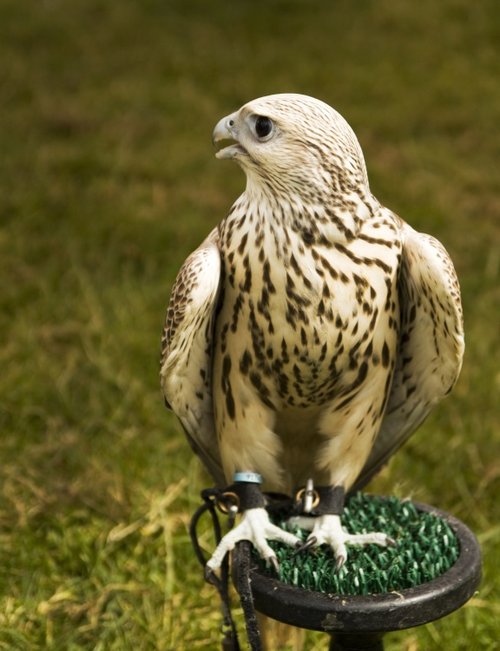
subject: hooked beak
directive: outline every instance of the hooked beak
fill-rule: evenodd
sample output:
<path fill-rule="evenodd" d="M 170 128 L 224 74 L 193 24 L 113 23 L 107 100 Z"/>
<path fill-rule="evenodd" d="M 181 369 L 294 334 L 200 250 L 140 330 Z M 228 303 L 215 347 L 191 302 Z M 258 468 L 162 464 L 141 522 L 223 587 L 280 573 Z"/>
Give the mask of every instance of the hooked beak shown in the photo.
<path fill-rule="evenodd" d="M 237 122 L 236 117 L 236 113 L 234 113 L 221 119 L 215 127 L 212 136 L 212 141 L 214 145 L 225 140 L 230 140 L 233 144 L 218 150 L 216 153 L 216 158 L 221 159 L 234 159 L 237 155 L 247 153 L 238 140 L 238 130 L 236 126 Z"/>

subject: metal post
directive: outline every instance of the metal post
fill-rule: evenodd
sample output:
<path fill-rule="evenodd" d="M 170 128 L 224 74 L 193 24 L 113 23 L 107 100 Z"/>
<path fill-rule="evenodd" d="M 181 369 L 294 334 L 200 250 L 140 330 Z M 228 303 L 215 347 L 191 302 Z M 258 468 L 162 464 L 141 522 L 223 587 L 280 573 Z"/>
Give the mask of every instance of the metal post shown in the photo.
<path fill-rule="evenodd" d="M 336 633 L 332 636 L 329 651 L 383 651 L 383 635 L 379 633 L 366 633 L 362 634 L 348 633 Z"/>

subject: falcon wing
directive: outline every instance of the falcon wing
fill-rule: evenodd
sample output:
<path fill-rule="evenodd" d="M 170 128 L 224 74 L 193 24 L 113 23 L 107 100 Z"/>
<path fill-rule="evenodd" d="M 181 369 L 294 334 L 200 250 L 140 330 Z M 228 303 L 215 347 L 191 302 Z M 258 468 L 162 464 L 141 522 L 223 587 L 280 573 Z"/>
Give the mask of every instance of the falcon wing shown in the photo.
<path fill-rule="evenodd" d="M 450 257 L 440 242 L 431 236 L 419 233 L 401 221 L 401 229 L 403 244 L 399 283 L 399 293 L 401 316 L 399 347 L 393 381 L 383 422 L 371 453 L 353 489 L 360 489 L 376 474 L 393 453 L 403 444 L 418 427 L 437 403 L 450 392 L 458 377 L 462 364 L 464 345 L 463 318 L 458 280 Z"/>
<path fill-rule="evenodd" d="M 213 333 L 219 294 L 221 271 L 221 263 L 218 242 L 218 232 L 215 228 L 201 245 L 186 260 L 178 274 L 172 290 L 162 340 L 160 379 L 167 406 L 174 412 L 179 419 L 193 448 L 218 484 L 224 484 L 214 424 L 212 392 L 212 367 Z"/>

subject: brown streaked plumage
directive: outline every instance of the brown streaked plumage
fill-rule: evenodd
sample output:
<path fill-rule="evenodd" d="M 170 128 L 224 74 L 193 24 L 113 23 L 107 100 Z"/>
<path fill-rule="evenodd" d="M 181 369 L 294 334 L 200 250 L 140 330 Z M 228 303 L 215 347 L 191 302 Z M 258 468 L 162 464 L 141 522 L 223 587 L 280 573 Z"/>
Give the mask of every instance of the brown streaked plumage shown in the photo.
<path fill-rule="evenodd" d="M 370 191 L 362 151 L 351 128 L 340 115 L 324 103 L 306 96 L 285 94 L 255 99 L 216 125 L 214 140 L 231 138 L 235 143 L 218 152 L 218 157 L 237 160 L 247 174 L 247 186 L 226 217 L 182 268 L 172 292 L 163 343 L 161 375 L 165 398 L 182 423 L 197 452 L 220 486 L 231 482 L 235 471 L 247 470 L 263 474 L 265 488 L 289 493 L 312 478 L 316 484 L 352 489 L 364 485 L 417 428 L 435 404 L 451 390 L 460 370 L 464 346 L 459 287 L 450 258 L 438 240 L 418 233 L 377 201 Z M 316 540 L 330 543 L 341 560 L 346 557 L 345 542 L 364 542 L 341 531 L 337 514 L 318 517 L 314 527 Z M 216 568 L 221 554 L 234 543 L 231 538 L 211 565 Z M 368 542 L 387 543 L 379 533 Z M 259 541 L 264 557 L 273 554 Z"/>

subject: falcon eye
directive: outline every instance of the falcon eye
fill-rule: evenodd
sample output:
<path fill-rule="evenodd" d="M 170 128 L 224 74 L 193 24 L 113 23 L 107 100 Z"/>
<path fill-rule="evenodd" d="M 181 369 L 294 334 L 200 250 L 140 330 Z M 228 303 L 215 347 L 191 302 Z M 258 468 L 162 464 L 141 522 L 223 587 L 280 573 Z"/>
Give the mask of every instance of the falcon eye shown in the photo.
<path fill-rule="evenodd" d="M 263 116 L 257 116 L 255 123 L 255 131 L 257 136 L 261 139 L 265 138 L 271 134 L 273 128 L 273 124 L 271 120 L 267 117 Z"/>

